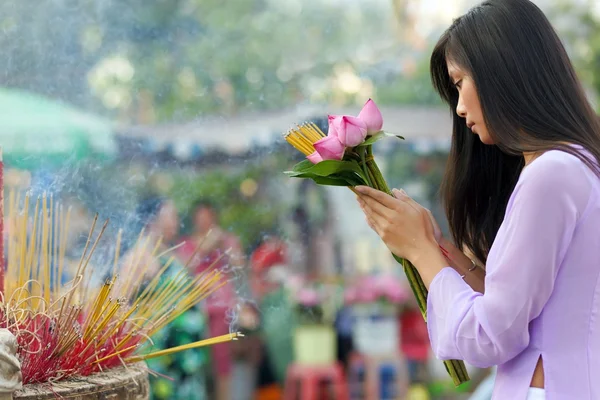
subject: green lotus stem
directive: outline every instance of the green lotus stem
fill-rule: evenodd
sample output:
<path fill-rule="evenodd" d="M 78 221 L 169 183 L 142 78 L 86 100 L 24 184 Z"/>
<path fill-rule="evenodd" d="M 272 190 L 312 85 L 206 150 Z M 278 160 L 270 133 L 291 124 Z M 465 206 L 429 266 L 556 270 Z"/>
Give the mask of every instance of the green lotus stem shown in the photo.
<path fill-rule="evenodd" d="M 427 301 L 428 291 L 416 268 L 407 260 L 393 255 L 397 262 L 401 264 L 406 275 L 410 286 L 417 300 L 418 306 L 425 321 L 427 321 Z M 388 194 L 393 195 L 379 168 L 373 158 L 372 150 L 372 146 L 366 146 L 366 159 L 363 152 L 361 152 L 362 165 L 367 171 L 367 175 L 372 181 L 369 186 Z M 459 385 L 470 380 L 467 370 L 463 361 L 459 360 L 445 360 L 444 365 L 455 386 Z"/>
<path fill-rule="evenodd" d="M 361 166 L 364 172 L 367 183 L 369 187 L 374 187 L 373 184 L 373 179 L 371 179 L 370 172 L 368 166 L 368 165 L 365 160 L 366 160 L 366 155 L 367 151 L 362 149 L 360 149 Z"/>
<path fill-rule="evenodd" d="M 372 145 L 369 145 L 366 150 L 368 161 L 367 159 L 366 166 L 372 173 L 375 178 L 377 185 L 375 188 L 388 194 L 392 196 L 392 194 L 378 166 L 374 160 L 372 150 Z"/>
<path fill-rule="evenodd" d="M 367 175 L 372 183 L 372 184 L 368 186 L 378 189 L 379 184 L 378 186 L 376 175 L 374 175 L 370 168 L 367 167 L 366 170 Z"/>

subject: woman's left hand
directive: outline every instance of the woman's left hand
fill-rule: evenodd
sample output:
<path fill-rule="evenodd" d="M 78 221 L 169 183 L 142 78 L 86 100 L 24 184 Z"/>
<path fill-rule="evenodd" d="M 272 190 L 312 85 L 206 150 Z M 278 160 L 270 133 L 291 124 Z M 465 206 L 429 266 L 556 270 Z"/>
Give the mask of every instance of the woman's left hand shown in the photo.
<path fill-rule="evenodd" d="M 434 228 L 428 210 L 421 206 L 402 191 L 396 189 L 392 190 L 396 198 L 378 190 L 364 186 L 354 188 L 358 193 L 358 200 L 370 226 L 375 230 L 392 253 L 399 257 L 407 259 L 414 264 L 421 256 L 440 251 L 436 241 Z"/>

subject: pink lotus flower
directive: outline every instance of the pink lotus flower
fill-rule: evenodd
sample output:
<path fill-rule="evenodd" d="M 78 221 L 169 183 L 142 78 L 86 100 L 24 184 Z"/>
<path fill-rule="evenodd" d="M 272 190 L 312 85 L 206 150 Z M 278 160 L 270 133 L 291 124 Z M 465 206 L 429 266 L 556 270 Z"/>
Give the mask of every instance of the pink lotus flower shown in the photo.
<path fill-rule="evenodd" d="M 393 303 L 398 304 L 402 303 L 408 299 L 408 294 L 405 287 L 400 283 L 398 279 L 392 276 L 384 276 L 379 277 L 376 284 L 376 292 L 379 297 L 386 298 L 389 302 Z"/>
<path fill-rule="evenodd" d="M 328 115 L 328 121 L 329 125 L 327 137 L 319 140 L 314 145 L 316 151 L 306 157 L 312 164 L 316 164 L 324 160 L 342 160 L 346 147 L 354 147 L 363 143 L 367 136 L 380 132 L 383 124 L 383 119 L 380 110 L 371 98 L 365 104 L 357 117 L 345 115 Z"/>
<path fill-rule="evenodd" d="M 315 150 L 320 156 L 324 160 L 340 160 L 344 157 L 345 147 L 336 136 L 331 135 L 321 139 L 314 143 Z M 317 159 L 313 152 L 309 157 L 312 157 L 313 159 Z"/>
<path fill-rule="evenodd" d="M 380 300 L 385 300 L 393 304 L 401 304 L 407 301 L 410 297 L 405 286 L 394 276 L 386 275 L 381 275 L 377 276 L 371 276 L 363 277 L 360 281 L 346 289 L 344 299 L 347 304 L 368 303 L 374 303 Z"/>
<path fill-rule="evenodd" d="M 296 295 L 296 299 L 298 303 L 304 306 L 309 307 L 313 307 L 319 305 L 320 299 L 318 294 L 315 290 L 304 288 L 298 291 Z"/>
<path fill-rule="evenodd" d="M 356 289 L 352 287 L 350 287 L 345 290 L 344 297 L 344 302 L 347 304 L 352 304 L 356 302 L 357 298 L 357 294 L 358 294 Z"/>
<path fill-rule="evenodd" d="M 383 120 L 382 115 L 379 109 L 373 100 L 369 99 L 365 104 L 357 117 L 361 120 L 366 124 L 367 128 L 367 135 L 372 135 L 381 131 L 383 124 Z"/>
<path fill-rule="evenodd" d="M 342 117 L 343 116 L 332 115 L 328 115 L 328 136 L 338 136 L 337 129 L 336 125 L 338 124 Z"/>
<path fill-rule="evenodd" d="M 346 116 L 342 116 L 334 119 L 331 126 L 333 126 L 340 142 L 347 147 L 354 147 L 360 145 L 365 139 L 367 135 L 367 126 L 365 122 L 358 117 Z"/>
<path fill-rule="evenodd" d="M 317 164 L 323 160 L 322 156 L 316 151 L 311 154 L 307 156 L 307 159 L 314 164 Z"/>
<path fill-rule="evenodd" d="M 356 301 L 360 303 L 369 303 L 374 302 L 377 298 L 377 296 L 375 292 L 371 290 L 367 289 L 363 289 L 358 291 L 358 293 L 356 297 Z"/>

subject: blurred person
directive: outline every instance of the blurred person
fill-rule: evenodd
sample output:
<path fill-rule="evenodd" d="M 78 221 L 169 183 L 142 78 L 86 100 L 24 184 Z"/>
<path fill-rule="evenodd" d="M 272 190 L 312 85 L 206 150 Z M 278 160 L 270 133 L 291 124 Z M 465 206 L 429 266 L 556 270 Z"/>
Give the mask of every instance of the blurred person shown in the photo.
<path fill-rule="evenodd" d="M 124 244 L 131 246 L 124 255 L 120 282 L 127 280 L 127 266 L 139 259 L 140 265 L 147 265 L 145 281 L 149 282 L 163 267 L 169 258 L 173 256 L 172 252 L 159 258 L 153 257 L 151 253 L 158 240 L 162 238 L 162 243 L 157 255 L 166 250 L 175 243 L 180 225 L 177 211 L 172 201 L 166 198 L 155 196 L 149 196 L 141 201 L 137 207 L 133 234 L 137 236 L 143 227 L 150 240 L 146 248 L 140 244 Z M 151 398 L 157 400 L 197 400 L 206 398 L 205 382 L 203 367 L 207 362 L 206 349 L 191 349 L 185 351 L 147 361 L 150 370 L 156 372 L 150 376 Z M 152 337 L 154 351 L 195 342 L 204 338 L 204 317 L 197 305 L 184 313 Z M 176 259 L 163 274 L 163 279 L 167 280 L 181 272 L 185 267 Z"/>
<path fill-rule="evenodd" d="M 274 234 L 266 234 L 252 253 L 250 259 L 252 292 L 255 298 L 260 301 L 266 295 L 272 292 L 280 287 L 287 273 L 288 251 L 286 243 Z"/>
<path fill-rule="evenodd" d="M 347 305 L 344 305 L 337 311 L 334 325 L 336 332 L 336 336 L 337 358 L 346 371 L 349 366 L 350 357 L 354 350 L 353 332 L 355 321 L 354 313 L 352 307 Z"/>
<path fill-rule="evenodd" d="M 210 201 L 200 200 L 191 207 L 191 216 L 193 232 L 188 236 L 183 238 L 183 244 L 178 253 L 186 260 L 193 256 L 189 266 L 190 272 L 194 274 L 200 274 L 212 267 L 221 270 L 227 276 L 228 282 L 206 300 L 205 308 L 208 318 L 208 329 L 211 337 L 228 334 L 232 325 L 231 316 L 239 302 L 233 280 L 237 269 L 244 266 L 245 259 L 239 239 L 234 235 L 223 229 L 219 224 L 217 210 Z M 225 343 L 211 346 L 212 363 L 215 382 L 215 400 L 230 400 L 231 376 L 233 364 L 231 343 Z"/>
<path fill-rule="evenodd" d="M 280 398 L 288 365 L 293 361 L 293 334 L 294 327 L 293 310 L 288 298 L 286 287 L 286 279 L 290 278 L 288 251 L 288 245 L 275 234 L 266 234 L 250 256 L 251 285 L 254 297 L 259 306 L 261 318 L 262 357 L 260 367 L 257 400 L 266 400 Z"/>
<path fill-rule="evenodd" d="M 238 330 L 245 336 L 243 340 L 231 342 L 231 348 L 233 360 L 231 380 L 231 399 L 238 400 L 254 400 L 259 376 L 262 372 L 260 368 L 263 359 L 261 338 L 259 334 L 260 322 L 259 311 L 255 305 L 246 300 L 240 307 L 237 322 Z"/>
<path fill-rule="evenodd" d="M 411 384 L 420 383 L 428 383 L 429 379 L 427 364 L 429 360 L 430 345 L 427 326 L 419 309 L 416 301 L 412 301 L 399 313 L 400 339 L 400 349 L 407 361 L 410 382 Z"/>
<path fill-rule="evenodd" d="M 485 368 L 497 365 L 493 399 L 600 399 L 600 385 L 592 383 L 600 368 L 599 319 L 595 317 L 600 304 L 600 249 L 597 232 L 600 220 L 600 120 L 592 108 L 557 33 L 541 10 L 529 0 L 488 0 L 454 21 L 435 46 L 431 59 L 432 84 L 454 113 L 452 144 L 442 191 L 454 243 L 436 236 L 429 212 L 402 191 L 393 190 L 394 197 L 366 187 L 357 187 L 359 202 L 370 224 L 393 253 L 413 263 L 429 292 L 427 306 L 428 328 L 434 354 L 440 359 L 462 359 L 473 366 Z M 462 251 L 466 249 L 477 257 L 473 261 Z"/>

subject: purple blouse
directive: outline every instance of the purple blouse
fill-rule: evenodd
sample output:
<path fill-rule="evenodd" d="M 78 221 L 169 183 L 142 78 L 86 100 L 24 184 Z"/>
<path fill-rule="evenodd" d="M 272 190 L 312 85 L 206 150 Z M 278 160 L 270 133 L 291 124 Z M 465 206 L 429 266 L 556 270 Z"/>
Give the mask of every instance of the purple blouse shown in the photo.
<path fill-rule="evenodd" d="M 429 334 L 434 354 L 440 359 L 460 359 L 472 365 L 483 368 L 498 365 L 493 400 L 525 400 L 537 360 L 542 357 L 545 376 L 546 399 L 600 399 L 600 179 L 578 158 L 565 152 L 554 150 L 545 153 L 529 164 L 523 171 L 509 201 L 504 219 L 489 254 L 486 266 L 485 295 L 472 290 L 453 268 L 445 268 L 435 276 L 430 286 L 427 308 Z"/>

